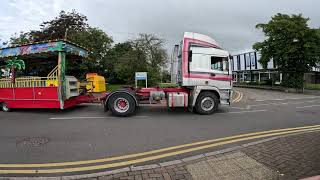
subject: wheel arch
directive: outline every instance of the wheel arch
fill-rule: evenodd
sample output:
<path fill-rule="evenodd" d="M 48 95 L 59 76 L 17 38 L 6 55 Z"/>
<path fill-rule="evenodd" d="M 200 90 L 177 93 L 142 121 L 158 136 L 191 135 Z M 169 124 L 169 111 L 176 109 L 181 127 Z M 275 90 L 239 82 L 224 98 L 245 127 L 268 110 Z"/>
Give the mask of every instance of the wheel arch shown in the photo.
<path fill-rule="evenodd" d="M 214 89 L 210 90 L 203 90 L 199 92 L 201 93 L 206 92 L 210 92 L 216 95 L 219 100 L 220 100 L 220 92 L 219 94 L 218 90 L 212 90 Z"/>
<path fill-rule="evenodd" d="M 220 103 L 220 98 L 221 98 L 219 89 L 215 87 L 209 86 L 207 87 L 197 87 L 197 88 L 193 90 L 193 95 L 191 100 L 192 104 L 189 103 L 189 105 L 192 105 L 192 110 L 195 105 L 197 99 L 201 93 L 206 92 L 210 92 L 215 94 L 219 100 Z"/>
<path fill-rule="evenodd" d="M 131 96 L 135 101 L 136 106 L 138 106 L 139 105 L 138 100 L 136 96 L 134 91 L 126 90 L 127 89 L 123 89 L 121 90 L 117 90 L 108 95 L 104 103 L 104 105 L 105 111 L 109 110 L 108 105 L 108 101 L 109 103 L 110 97 L 111 97 L 116 94 L 121 93 L 125 93 Z"/>

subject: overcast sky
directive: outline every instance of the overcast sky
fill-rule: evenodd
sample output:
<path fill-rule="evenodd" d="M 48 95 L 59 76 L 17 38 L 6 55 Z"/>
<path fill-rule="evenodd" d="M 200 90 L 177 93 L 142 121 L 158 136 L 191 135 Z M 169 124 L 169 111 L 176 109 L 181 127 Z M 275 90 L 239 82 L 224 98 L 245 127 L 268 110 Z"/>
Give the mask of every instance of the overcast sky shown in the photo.
<path fill-rule="evenodd" d="M 6 39 L 16 32 L 38 29 L 41 22 L 49 20 L 58 15 L 61 10 L 69 11 L 73 9 L 87 16 L 89 20 L 89 24 L 100 28 L 107 32 L 117 42 L 135 38 L 138 33 L 153 33 L 165 39 L 167 43 L 168 48 L 178 43 L 181 39 L 184 31 L 198 32 L 209 35 L 216 39 L 224 48 L 231 51 L 251 48 L 252 44 L 264 38 L 260 30 L 255 29 L 255 24 L 263 22 L 267 22 L 271 16 L 278 12 L 283 13 L 296 14 L 301 13 L 305 16 L 311 18 L 310 27 L 320 27 L 320 1 L 316 0 L 40 0 L 1 0 L 0 13 L 0 39 Z"/>

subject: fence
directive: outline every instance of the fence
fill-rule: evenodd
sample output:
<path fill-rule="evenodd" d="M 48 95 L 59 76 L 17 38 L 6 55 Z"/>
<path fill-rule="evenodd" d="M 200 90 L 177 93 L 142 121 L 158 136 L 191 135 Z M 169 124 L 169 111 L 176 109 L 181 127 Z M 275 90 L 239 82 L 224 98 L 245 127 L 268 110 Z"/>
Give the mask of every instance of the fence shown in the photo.
<path fill-rule="evenodd" d="M 306 73 L 304 76 L 304 87 L 305 89 L 309 89 L 320 90 L 320 72 L 314 72 L 310 73 Z"/>
<path fill-rule="evenodd" d="M 14 83 L 13 83 L 11 78 L 8 78 L 0 79 L 0 88 L 18 88 L 37 87 L 54 87 L 58 86 L 58 66 L 57 66 L 49 73 L 47 77 L 33 77 L 35 76 L 26 77 L 16 78 Z"/>

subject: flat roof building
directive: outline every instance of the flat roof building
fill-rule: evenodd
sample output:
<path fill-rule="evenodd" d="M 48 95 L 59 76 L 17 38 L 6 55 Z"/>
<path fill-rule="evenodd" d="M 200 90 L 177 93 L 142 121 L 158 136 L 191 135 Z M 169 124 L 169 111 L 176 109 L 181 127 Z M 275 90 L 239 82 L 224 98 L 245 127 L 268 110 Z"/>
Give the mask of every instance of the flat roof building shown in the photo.
<path fill-rule="evenodd" d="M 264 69 L 262 65 L 259 61 L 261 54 L 257 52 L 252 49 L 245 49 L 247 50 L 237 51 L 231 53 L 231 65 L 230 65 L 233 72 L 233 76 L 234 82 L 239 82 L 237 83 L 246 82 L 263 82 L 273 80 L 275 84 L 280 84 L 282 80 L 282 74 L 277 71 L 277 68 L 275 64 L 272 59 L 269 62 L 266 69 Z M 312 67 L 312 73 L 318 75 L 316 76 L 320 76 L 320 66 L 316 67 Z"/>

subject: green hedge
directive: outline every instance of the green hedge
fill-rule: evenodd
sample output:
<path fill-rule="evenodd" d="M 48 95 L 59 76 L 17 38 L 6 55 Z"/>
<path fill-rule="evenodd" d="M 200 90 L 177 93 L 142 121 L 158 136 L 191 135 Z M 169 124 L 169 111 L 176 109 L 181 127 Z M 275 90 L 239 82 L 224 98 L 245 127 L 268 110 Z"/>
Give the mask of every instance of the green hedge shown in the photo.
<path fill-rule="evenodd" d="M 305 85 L 305 89 L 318 90 L 320 90 L 320 84 L 316 84 L 306 83 Z"/>

